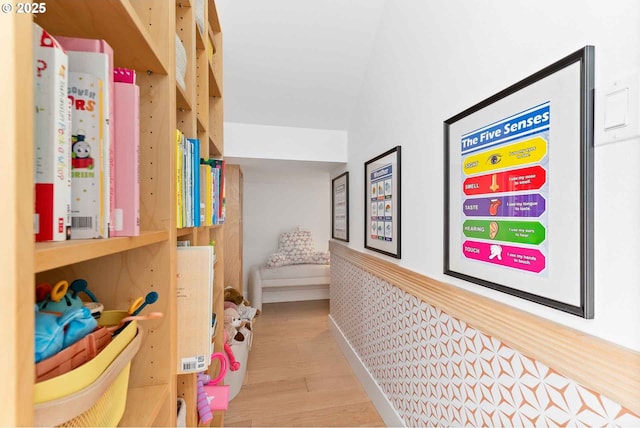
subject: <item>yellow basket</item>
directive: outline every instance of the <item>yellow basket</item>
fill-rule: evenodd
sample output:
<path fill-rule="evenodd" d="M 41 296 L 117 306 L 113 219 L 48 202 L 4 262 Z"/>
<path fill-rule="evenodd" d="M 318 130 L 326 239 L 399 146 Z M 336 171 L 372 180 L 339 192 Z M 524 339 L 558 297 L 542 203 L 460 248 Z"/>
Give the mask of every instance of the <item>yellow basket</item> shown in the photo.
<path fill-rule="evenodd" d="M 125 409 L 131 360 L 139 349 L 143 331 L 133 320 L 95 358 L 70 372 L 36 384 L 34 388 L 35 404 L 34 421 L 37 426 L 116 426 L 121 419 Z M 99 321 L 99 325 L 116 325 L 123 317 L 128 315 L 126 311 L 104 311 Z"/>

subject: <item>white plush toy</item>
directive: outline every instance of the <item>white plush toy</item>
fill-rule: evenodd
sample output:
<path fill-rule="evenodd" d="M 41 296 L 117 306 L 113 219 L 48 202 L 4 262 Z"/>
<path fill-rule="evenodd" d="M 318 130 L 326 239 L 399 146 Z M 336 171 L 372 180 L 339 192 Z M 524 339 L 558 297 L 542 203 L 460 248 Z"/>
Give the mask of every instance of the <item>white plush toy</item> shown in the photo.
<path fill-rule="evenodd" d="M 243 327 L 244 323 L 239 314 L 237 310 L 231 307 L 224 310 L 224 326 L 229 342 L 233 339 L 237 341 L 244 341 L 244 336 L 239 330 Z"/>

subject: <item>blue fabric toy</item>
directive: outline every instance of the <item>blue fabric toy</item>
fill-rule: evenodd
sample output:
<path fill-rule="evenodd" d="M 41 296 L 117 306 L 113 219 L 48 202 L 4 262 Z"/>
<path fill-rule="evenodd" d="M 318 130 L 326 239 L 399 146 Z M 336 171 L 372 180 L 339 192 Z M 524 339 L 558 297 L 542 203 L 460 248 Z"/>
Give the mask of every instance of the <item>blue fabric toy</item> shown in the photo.
<path fill-rule="evenodd" d="M 35 363 L 43 360 L 55 354 L 61 350 L 71 345 L 93 331 L 97 326 L 97 322 L 91 314 L 90 310 L 84 307 L 74 308 L 68 310 L 60 316 L 55 314 L 40 312 L 37 303 L 35 306 Z"/>

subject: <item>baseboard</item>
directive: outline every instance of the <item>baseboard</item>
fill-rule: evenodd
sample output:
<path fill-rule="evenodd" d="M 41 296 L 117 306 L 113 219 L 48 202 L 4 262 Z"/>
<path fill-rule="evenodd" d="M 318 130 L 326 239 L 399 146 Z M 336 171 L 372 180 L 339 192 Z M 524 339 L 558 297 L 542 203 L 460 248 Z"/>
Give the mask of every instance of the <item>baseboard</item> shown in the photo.
<path fill-rule="evenodd" d="M 378 384 L 364 364 L 331 316 L 329 314 L 329 330 L 338 344 L 342 352 L 351 366 L 356 376 L 378 412 L 385 423 L 387 427 L 405 427 L 406 425 Z"/>

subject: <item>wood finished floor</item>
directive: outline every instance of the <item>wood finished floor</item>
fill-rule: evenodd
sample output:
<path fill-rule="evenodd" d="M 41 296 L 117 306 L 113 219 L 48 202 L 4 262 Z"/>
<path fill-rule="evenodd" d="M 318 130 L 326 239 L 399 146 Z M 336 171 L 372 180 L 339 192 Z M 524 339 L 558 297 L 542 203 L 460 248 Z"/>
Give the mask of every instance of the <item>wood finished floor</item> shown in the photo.
<path fill-rule="evenodd" d="M 224 425 L 228 427 L 257 427 L 280 426 L 316 427 L 343 426 L 385 426 L 328 330 L 329 300 L 277 303 L 263 304 L 263 312 L 257 319 L 254 326 L 254 337 L 243 386 L 239 393 L 230 403 L 224 417 Z"/>

